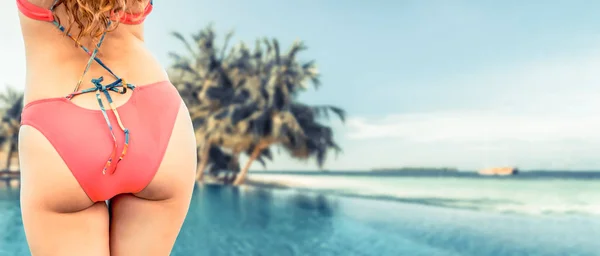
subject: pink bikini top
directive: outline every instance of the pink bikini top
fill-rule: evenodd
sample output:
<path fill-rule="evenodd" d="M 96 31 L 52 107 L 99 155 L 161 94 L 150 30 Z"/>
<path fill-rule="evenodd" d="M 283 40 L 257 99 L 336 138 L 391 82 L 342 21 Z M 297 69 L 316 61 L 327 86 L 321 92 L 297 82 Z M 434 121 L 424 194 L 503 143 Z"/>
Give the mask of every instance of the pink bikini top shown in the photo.
<path fill-rule="evenodd" d="M 38 6 L 31 3 L 27 0 L 17 0 L 17 4 L 19 11 L 29 18 L 36 20 L 52 22 L 54 21 L 54 16 L 52 10 L 43 8 Z M 142 13 L 135 14 L 129 13 L 124 13 L 120 18 L 119 22 L 125 24 L 130 25 L 134 25 L 141 24 L 145 19 L 152 11 L 153 7 L 153 1 L 151 0 Z"/>

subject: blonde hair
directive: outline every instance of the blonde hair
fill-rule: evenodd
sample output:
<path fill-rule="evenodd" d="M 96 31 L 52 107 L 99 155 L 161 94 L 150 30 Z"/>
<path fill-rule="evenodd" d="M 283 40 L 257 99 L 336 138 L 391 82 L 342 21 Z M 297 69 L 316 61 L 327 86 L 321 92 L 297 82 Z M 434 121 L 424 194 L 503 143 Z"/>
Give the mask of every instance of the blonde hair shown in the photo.
<path fill-rule="evenodd" d="M 68 20 L 68 24 L 64 24 L 69 34 L 75 26 L 79 31 L 78 35 L 73 35 L 77 42 L 84 37 L 90 37 L 94 40 L 99 39 L 103 33 L 114 30 L 119 24 L 119 18 L 130 9 L 137 9 L 130 7 L 140 6 L 146 0 L 58 0 L 55 7 L 62 5 L 66 11 Z"/>

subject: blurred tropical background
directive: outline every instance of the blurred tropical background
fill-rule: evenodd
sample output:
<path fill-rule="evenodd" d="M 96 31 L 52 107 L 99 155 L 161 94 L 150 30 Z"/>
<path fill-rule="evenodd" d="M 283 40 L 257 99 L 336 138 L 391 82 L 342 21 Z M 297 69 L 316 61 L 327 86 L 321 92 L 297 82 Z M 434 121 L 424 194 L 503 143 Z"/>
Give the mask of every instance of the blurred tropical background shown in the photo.
<path fill-rule="evenodd" d="M 600 118 L 600 78 L 595 71 L 600 65 L 600 18 L 596 15 L 600 2 L 580 1 L 381 1 L 235 1 L 219 2 L 183 0 L 157 3 L 145 26 L 147 46 L 156 53 L 189 108 L 196 132 L 198 160 L 198 181 L 188 214 L 172 255 L 600 255 L 600 171 Z M 28 255 L 19 209 L 19 172 L 17 143 L 25 75 L 25 61 L 15 3 L 0 3 L 0 55 L 5 59 L 0 64 L 0 148 L 0 255 Z"/>

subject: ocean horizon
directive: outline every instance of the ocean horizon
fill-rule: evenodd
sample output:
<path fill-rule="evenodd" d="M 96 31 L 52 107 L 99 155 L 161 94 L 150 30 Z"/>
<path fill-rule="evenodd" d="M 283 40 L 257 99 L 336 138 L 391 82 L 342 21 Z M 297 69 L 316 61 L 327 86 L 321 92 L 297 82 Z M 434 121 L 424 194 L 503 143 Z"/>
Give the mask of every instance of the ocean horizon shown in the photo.
<path fill-rule="evenodd" d="M 490 175 L 480 175 L 477 171 L 446 168 L 424 168 L 420 170 L 415 170 L 411 169 L 405 170 L 398 168 L 399 169 L 381 170 L 374 169 L 372 170 L 283 170 L 255 170 L 250 172 L 253 174 L 270 174 L 293 175 L 310 175 L 333 176 L 360 176 L 383 177 L 460 177 L 490 179 L 488 178 L 521 179 L 542 179 L 547 178 L 570 179 L 600 179 L 600 170 L 554 170 L 534 169 L 528 170 L 518 169 L 518 174 L 504 176 Z"/>

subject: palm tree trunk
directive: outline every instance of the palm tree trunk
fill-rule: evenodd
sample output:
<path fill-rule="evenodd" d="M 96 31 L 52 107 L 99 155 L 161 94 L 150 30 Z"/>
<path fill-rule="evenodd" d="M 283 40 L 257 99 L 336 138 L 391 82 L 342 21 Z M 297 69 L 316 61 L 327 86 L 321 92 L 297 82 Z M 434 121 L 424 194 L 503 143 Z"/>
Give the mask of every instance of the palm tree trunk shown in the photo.
<path fill-rule="evenodd" d="M 197 166 L 196 180 L 198 181 L 202 181 L 204 173 L 205 170 L 208 163 L 208 157 L 210 146 L 205 146 L 207 147 L 200 148 L 198 149 L 199 153 L 199 160 L 200 160 Z"/>
<path fill-rule="evenodd" d="M 253 161 L 257 159 L 260 154 L 265 147 L 266 146 L 259 145 L 255 147 L 255 148 L 251 155 L 250 159 L 247 162 L 243 169 L 238 173 L 234 182 L 233 183 L 234 186 L 240 185 L 244 182 L 250 167 Z"/>

